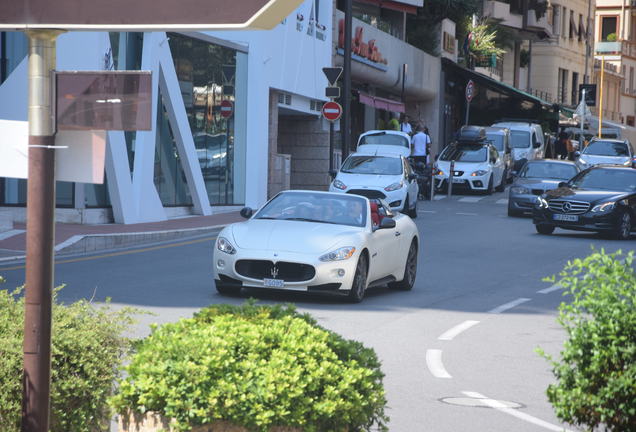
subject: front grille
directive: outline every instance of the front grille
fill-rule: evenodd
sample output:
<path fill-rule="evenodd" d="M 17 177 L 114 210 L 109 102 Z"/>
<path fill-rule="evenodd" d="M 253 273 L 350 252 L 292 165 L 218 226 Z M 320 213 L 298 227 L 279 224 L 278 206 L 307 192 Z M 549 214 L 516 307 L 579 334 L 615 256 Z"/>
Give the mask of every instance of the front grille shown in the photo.
<path fill-rule="evenodd" d="M 349 194 L 355 194 L 360 195 L 366 197 L 370 199 L 385 199 L 386 195 L 383 193 L 377 190 L 367 189 L 353 189 L 346 192 Z"/>
<path fill-rule="evenodd" d="M 283 261 L 274 263 L 268 260 L 238 260 L 235 265 L 235 269 L 237 273 L 244 277 L 261 280 L 265 278 L 275 279 L 279 279 L 290 282 L 297 282 L 311 280 L 315 275 L 315 270 L 313 266 L 305 264 L 288 262 Z"/>
<path fill-rule="evenodd" d="M 545 191 L 542 189 L 531 189 L 532 194 L 537 195 L 542 195 Z"/>
<path fill-rule="evenodd" d="M 551 211 L 570 214 L 581 214 L 587 212 L 590 206 L 588 202 L 575 201 L 571 201 L 560 199 L 548 200 L 548 204 Z"/>

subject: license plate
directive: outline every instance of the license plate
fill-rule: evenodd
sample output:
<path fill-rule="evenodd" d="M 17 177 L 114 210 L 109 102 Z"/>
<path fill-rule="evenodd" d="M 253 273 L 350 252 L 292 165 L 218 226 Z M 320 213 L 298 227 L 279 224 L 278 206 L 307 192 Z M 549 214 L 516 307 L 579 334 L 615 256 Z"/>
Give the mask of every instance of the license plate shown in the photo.
<path fill-rule="evenodd" d="M 554 220 L 576 222 L 579 220 L 578 216 L 574 215 L 562 214 L 554 214 L 553 217 Z"/>
<path fill-rule="evenodd" d="M 465 182 L 465 180 L 463 179 L 453 178 L 453 183 L 460 183 L 460 184 Z"/>
<path fill-rule="evenodd" d="M 282 288 L 284 285 L 284 280 L 276 279 L 271 279 L 265 278 L 263 281 L 265 287 Z"/>

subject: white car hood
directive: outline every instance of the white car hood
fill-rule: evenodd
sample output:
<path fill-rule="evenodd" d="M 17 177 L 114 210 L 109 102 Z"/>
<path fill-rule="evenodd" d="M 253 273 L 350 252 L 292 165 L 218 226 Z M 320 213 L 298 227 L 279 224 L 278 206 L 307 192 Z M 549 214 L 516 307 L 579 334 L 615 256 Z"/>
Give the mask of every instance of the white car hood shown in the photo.
<path fill-rule="evenodd" d="M 354 188 L 382 189 L 394 183 L 399 182 L 403 179 L 403 175 L 385 175 L 363 174 L 355 174 L 339 172 L 337 175 L 337 179 L 344 183 L 348 189 Z"/>
<path fill-rule="evenodd" d="M 242 249 L 267 250 L 308 254 L 317 254 L 329 252 L 333 248 L 348 234 L 354 235 L 360 232 L 363 228 L 331 224 L 298 221 L 266 220 L 252 219 L 245 222 L 232 225 L 232 234 L 235 245 Z"/>
<path fill-rule="evenodd" d="M 530 147 L 527 147 L 523 148 L 512 148 L 512 153 L 514 161 L 515 160 L 527 159 L 529 154 L 530 154 L 532 149 Z"/>
<path fill-rule="evenodd" d="M 580 159 L 583 159 L 587 165 L 606 164 L 617 164 L 622 165 L 626 163 L 632 159 L 627 156 L 604 156 L 588 154 L 584 153 L 580 155 Z"/>
<path fill-rule="evenodd" d="M 411 150 L 409 147 L 393 145 L 371 144 L 365 144 L 357 146 L 356 152 L 367 154 L 390 154 L 401 155 L 407 157 L 411 155 Z"/>
<path fill-rule="evenodd" d="M 465 174 L 470 174 L 475 171 L 479 170 L 483 170 L 490 171 L 490 166 L 486 161 L 482 162 L 458 162 L 456 161 L 454 165 L 454 171 L 464 171 Z M 450 170 L 450 161 L 444 161 L 438 160 L 437 163 L 438 168 L 442 170 L 446 174 L 448 174 Z"/>

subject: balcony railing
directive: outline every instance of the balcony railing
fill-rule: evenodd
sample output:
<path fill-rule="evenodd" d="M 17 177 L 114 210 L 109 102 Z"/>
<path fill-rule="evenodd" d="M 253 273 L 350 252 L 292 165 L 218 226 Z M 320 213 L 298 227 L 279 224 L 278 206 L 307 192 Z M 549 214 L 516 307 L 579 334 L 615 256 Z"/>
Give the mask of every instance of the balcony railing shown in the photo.
<path fill-rule="evenodd" d="M 609 42 L 597 42 L 595 47 L 595 51 L 597 54 L 620 55 L 624 55 L 634 57 L 636 57 L 636 43 L 626 40 L 621 41 Z"/>

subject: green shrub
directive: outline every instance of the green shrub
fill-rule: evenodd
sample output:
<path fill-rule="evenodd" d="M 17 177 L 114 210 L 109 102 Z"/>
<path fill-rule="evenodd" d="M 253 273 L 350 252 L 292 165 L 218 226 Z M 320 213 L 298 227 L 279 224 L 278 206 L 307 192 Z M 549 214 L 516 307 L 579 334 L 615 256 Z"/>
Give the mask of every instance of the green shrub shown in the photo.
<path fill-rule="evenodd" d="M 204 309 L 193 318 L 153 328 L 152 334 L 138 345 L 137 351 L 126 370 L 129 376 L 120 383 L 119 392 L 112 400 L 114 406 L 122 415 L 152 411 L 176 419 L 175 430 L 185 430 L 217 420 L 226 420 L 253 430 L 265 431 L 274 426 L 298 427 L 308 431 L 368 430 L 374 425 L 386 431 L 385 399 L 379 362 L 373 350 L 355 341 L 349 341 L 318 326 L 311 316 L 298 314 L 292 306 L 259 306 L 249 302 L 242 306 L 215 305 Z"/>
<path fill-rule="evenodd" d="M 559 321 L 569 335 L 564 345 L 560 361 L 555 361 L 540 350 L 538 351 L 551 361 L 557 383 L 549 386 L 547 394 L 559 418 L 568 423 L 587 426 L 591 430 L 601 426 L 614 431 L 636 431 L 636 277 L 633 265 L 634 251 L 624 256 L 620 251 L 611 255 L 602 251 L 569 263 L 561 273 L 559 282 L 565 289 L 565 294 L 571 296 L 571 304 L 562 303 L 559 309 Z"/>
<path fill-rule="evenodd" d="M 90 432 L 108 430 L 111 414 L 107 401 L 113 391 L 113 382 L 117 377 L 122 357 L 129 347 L 128 340 L 120 335 L 132 324 L 130 308 L 115 312 L 106 307 L 96 308 L 86 301 L 80 301 L 67 306 L 60 305 L 54 299 L 53 306 L 51 389 L 50 432 Z M 12 292 L 0 289 L 0 371 L 0 430 L 4 432 L 20 431 L 22 392 L 24 313 L 24 299 L 19 289 Z"/>

